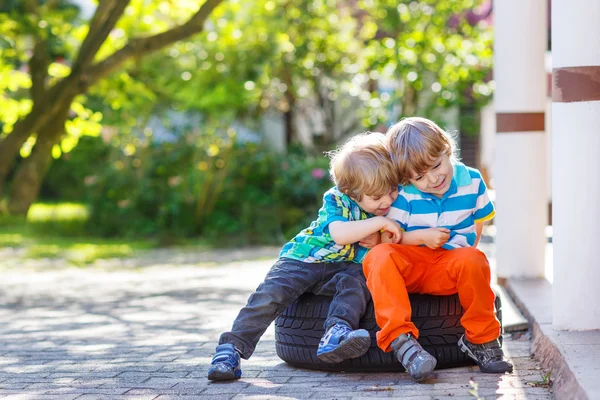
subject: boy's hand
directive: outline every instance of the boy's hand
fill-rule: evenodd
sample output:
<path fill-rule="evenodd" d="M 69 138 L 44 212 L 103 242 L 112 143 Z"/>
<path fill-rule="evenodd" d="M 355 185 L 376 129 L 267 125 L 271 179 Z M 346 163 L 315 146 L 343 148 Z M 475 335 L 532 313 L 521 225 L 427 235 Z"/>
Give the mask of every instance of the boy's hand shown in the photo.
<path fill-rule="evenodd" d="M 359 243 L 360 246 L 371 249 L 372 248 L 377 245 L 381 243 L 381 236 L 382 236 L 379 232 L 375 232 L 371 234 L 362 239 Z"/>
<path fill-rule="evenodd" d="M 385 232 L 382 233 L 382 242 L 383 240 L 383 236 L 386 235 L 385 243 L 392 243 L 396 244 L 400 242 L 402 238 L 402 231 L 400 225 L 395 221 L 385 217 L 381 217 L 385 219 L 385 222 L 381 229 Z"/>
<path fill-rule="evenodd" d="M 427 247 L 432 249 L 436 249 L 440 247 L 448 241 L 450 236 L 450 230 L 443 228 L 429 228 L 423 230 L 422 235 L 423 233 L 423 242 Z"/>
<path fill-rule="evenodd" d="M 381 233 L 381 243 L 386 243 L 388 244 L 393 243 L 392 238 L 392 234 L 389 232 L 385 231 Z"/>

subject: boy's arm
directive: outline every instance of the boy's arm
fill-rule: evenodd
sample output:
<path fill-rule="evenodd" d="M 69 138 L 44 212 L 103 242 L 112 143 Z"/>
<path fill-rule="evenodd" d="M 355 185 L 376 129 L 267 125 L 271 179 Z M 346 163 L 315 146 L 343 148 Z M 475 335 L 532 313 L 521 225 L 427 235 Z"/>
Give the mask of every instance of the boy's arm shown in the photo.
<path fill-rule="evenodd" d="M 406 245 L 424 245 L 432 249 L 436 249 L 442 246 L 449 240 L 450 234 L 450 230 L 443 228 L 426 228 L 422 229 L 419 229 L 408 232 L 404 232 L 400 243 Z"/>
<path fill-rule="evenodd" d="M 364 238 L 376 232 L 383 230 L 391 233 L 393 243 L 397 243 L 401 240 L 402 232 L 399 224 L 391 219 L 381 216 L 377 216 L 368 219 L 357 221 L 334 221 L 329 224 L 329 231 L 332 238 L 338 245 L 345 245 L 355 243 L 360 241 Z"/>
<path fill-rule="evenodd" d="M 477 246 L 482 232 L 484 222 L 492 219 L 495 215 L 495 208 L 488 195 L 487 187 L 479 171 L 475 170 L 476 174 L 476 177 L 480 179 L 478 191 L 478 195 L 473 214 L 475 225 L 476 234 L 477 234 L 474 246 Z"/>
<path fill-rule="evenodd" d="M 359 246 L 370 249 L 379 244 L 382 243 L 382 233 L 378 232 L 375 232 L 362 239 L 359 242 Z M 391 243 L 391 236 L 388 232 L 384 232 L 389 238 L 390 241 L 387 243 Z"/>
<path fill-rule="evenodd" d="M 425 229 L 417 229 L 419 230 L 414 230 L 409 232 L 405 232 L 400 243 L 406 245 L 420 245 L 424 244 L 425 238 L 423 232 L 424 234 Z"/>
<path fill-rule="evenodd" d="M 473 247 L 477 247 L 481 237 L 484 224 L 484 221 L 479 221 L 481 222 L 475 222 L 475 226 L 476 236 L 475 242 Z"/>
<path fill-rule="evenodd" d="M 474 212 L 473 213 L 476 237 L 473 247 L 477 247 L 481 237 L 483 228 L 485 222 L 491 220 L 495 215 L 495 208 L 488 195 L 487 187 L 479 171 L 475 170 L 477 175 L 476 175 L 480 180 L 477 199 Z"/>
<path fill-rule="evenodd" d="M 400 192 L 397 198 L 392 205 L 386 217 L 393 220 L 399 224 L 402 230 L 402 235 L 399 242 L 392 241 L 394 239 L 389 232 L 381 232 L 381 243 L 401 243 L 408 227 L 408 219 L 410 212 L 410 208 L 409 204 L 407 200 Z M 401 190 L 399 186 L 399 193 Z"/>

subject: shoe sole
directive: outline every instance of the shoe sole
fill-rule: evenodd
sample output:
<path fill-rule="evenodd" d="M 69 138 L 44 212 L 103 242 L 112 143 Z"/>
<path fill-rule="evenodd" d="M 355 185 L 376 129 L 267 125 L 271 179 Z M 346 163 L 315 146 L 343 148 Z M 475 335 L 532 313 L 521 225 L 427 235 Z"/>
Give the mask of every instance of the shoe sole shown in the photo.
<path fill-rule="evenodd" d="M 469 357 L 474 360 L 479 367 L 481 372 L 486 373 L 491 373 L 498 374 L 508 372 L 512 372 L 512 367 L 508 369 L 496 370 L 489 369 L 482 366 L 478 361 L 476 357 L 466 345 L 464 342 L 464 336 L 462 336 L 457 343 L 459 347 L 459 349 Z"/>
<path fill-rule="evenodd" d="M 209 372 L 208 376 L 208 380 L 215 381 L 222 381 L 233 380 L 241 378 L 241 371 L 224 371 L 214 370 Z"/>
<path fill-rule="evenodd" d="M 353 332 L 348 335 L 347 339 L 343 341 L 340 345 L 331 351 L 318 354 L 317 356 L 321 361 L 329 363 L 339 363 L 347 359 L 356 358 L 361 356 L 369 350 L 371 343 L 371 338 L 369 334 L 366 330 L 362 329 Z"/>
<path fill-rule="evenodd" d="M 436 359 L 432 357 L 432 360 L 428 360 L 424 362 L 421 366 L 421 371 L 420 369 L 421 376 L 417 376 L 417 377 L 411 375 L 415 381 L 419 382 L 425 380 L 434 370 L 437 364 L 437 360 Z"/>

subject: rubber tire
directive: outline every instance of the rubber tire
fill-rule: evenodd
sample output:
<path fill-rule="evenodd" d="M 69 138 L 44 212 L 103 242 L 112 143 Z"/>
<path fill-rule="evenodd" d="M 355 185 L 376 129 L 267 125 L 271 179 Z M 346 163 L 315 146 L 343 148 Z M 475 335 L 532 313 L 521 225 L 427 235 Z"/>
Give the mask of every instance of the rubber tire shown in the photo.
<path fill-rule="evenodd" d="M 359 327 L 369 331 L 371 338 L 371 348 L 361 357 L 334 364 L 322 362 L 316 355 L 318 344 L 324 333 L 323 325 L 329 309 L 331 297 L 321 296 L 305 293 L 290 306 L 275 321 L 276 352 L 281 359 L 296 367 L 315 370 L 361 372 L 388 371 L 404 371 L 404 369 L 391 352 L 386 353 L 377 347 L 375 335 L 379 329 L 375 320 L 372 300 L 368 305 Z M 461 352 L 457 345 L 458 340 L 465 332 L 459 321 L 464 312 L 461 306 L 457 295 L 441 296 L 409 294 L 412 310 L 412 320 L 420 331 L 419 343 L 438 360 L 436 369 L 473 365 L 474 361 Z M 499 321 L 502 326 L 501 300 L 497 294 L 495 304 Z"/>

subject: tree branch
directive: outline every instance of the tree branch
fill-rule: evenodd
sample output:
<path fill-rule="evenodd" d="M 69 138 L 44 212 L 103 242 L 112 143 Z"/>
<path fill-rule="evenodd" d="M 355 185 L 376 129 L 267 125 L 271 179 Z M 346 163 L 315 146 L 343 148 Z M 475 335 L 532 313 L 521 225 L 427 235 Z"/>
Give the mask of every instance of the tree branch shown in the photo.
<path fill-rule="evenodd" d="M 90 22 L 88 33 L 81 46 L 77 57 L 73 65 L 73 71 L 77 71 L 83 69 L 92 62 L 97 52 L 106 39 L 113 28 L 121 17 L 130 0 L 105 0 L 100 2 Z"/>
<path fill-rule="evenodd" d="M 207 0 L 194 15 L 185 23 L 172 29 L 156 35 L 143 38 L 136 38 L 132 39 L 122 48 L 103 60 L 91 66 L 87 72 L 84 78 L 87 84 L 91 85 L 101 78 L 106 76 L 117 68 L 129 58 L 146 54 L 159 50 L 173 43 L 186 38 L 203 30 L 205 22 L 211 12 L 224 0 Z"/>
<path fill-rule="evenodd" d="M 43 97 L 47 89 L 46 82 L 48 75 L 48 66 L 50 62 L 47 50 L 47 44 L 46 42 L 38 30 L 37 25 L 32 27 L 34 39 L 34 46 L 33 53 L 28 63 L 32 82 L 32 85 L 30 91 L 31 97 L 34 103 L 39 102 Z M 39 19 L 39 15 L 38 2 L 35 0 L 27 0 L 24 5 L 26 12 L 34 16 L 36 23 Z"/>

